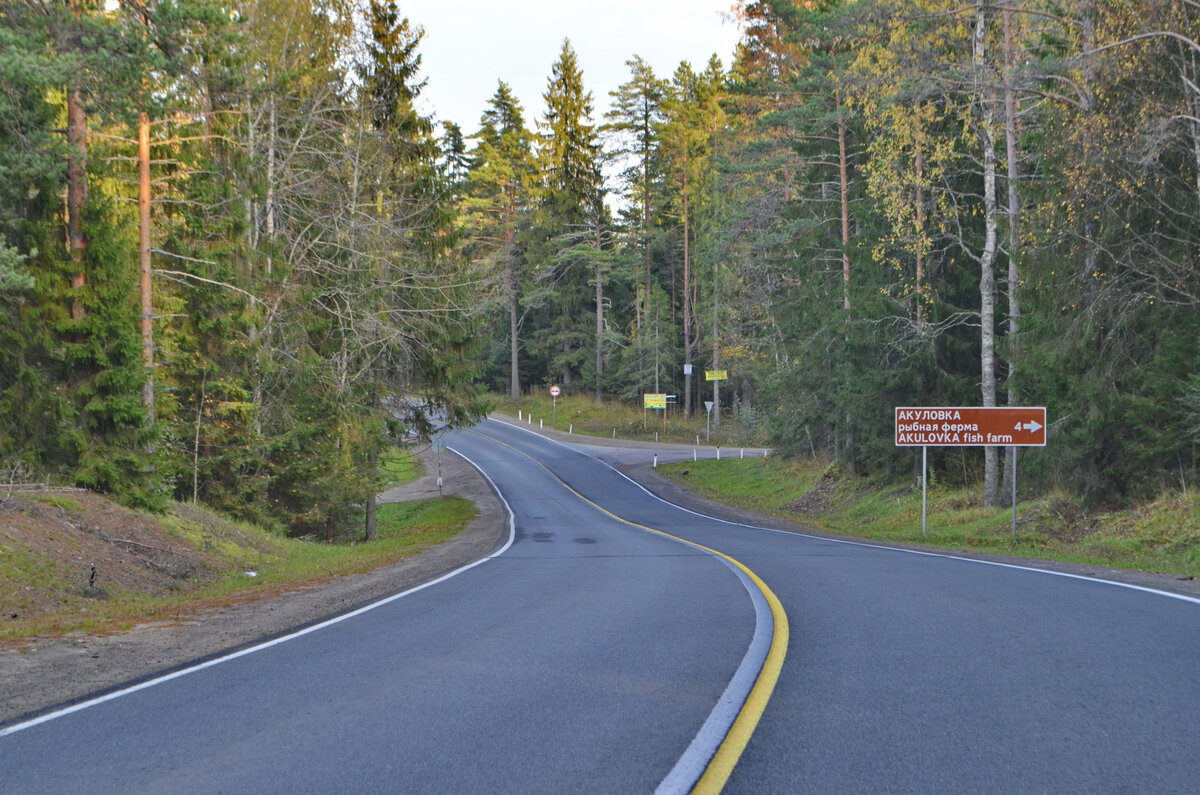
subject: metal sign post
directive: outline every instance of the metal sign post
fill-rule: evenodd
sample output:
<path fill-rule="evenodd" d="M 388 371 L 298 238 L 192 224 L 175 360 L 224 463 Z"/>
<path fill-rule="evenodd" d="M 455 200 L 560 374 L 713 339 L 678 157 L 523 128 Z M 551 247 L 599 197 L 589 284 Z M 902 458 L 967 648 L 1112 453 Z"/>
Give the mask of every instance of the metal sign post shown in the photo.
<path fill-rule="evenodd" d="M 443 498 L 443 479 L 441 461 L 442 442 L 440 438 L 435 441 L 435 451 L 437 463 L 437 485 L 439 493 L 439 498 Z"/>
<path fill-rule="evenodd" d="M 927 454 L 928 446 L 922 446 L 922 475 L 921 479 L 922 483 L 922 536 L 926 536 L 927 524 Z"/>

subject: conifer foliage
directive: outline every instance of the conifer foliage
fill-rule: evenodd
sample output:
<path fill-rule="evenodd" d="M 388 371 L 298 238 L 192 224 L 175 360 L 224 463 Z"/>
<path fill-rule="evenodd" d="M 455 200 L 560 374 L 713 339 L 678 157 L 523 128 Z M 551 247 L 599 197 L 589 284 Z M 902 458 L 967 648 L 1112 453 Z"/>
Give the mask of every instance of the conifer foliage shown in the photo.
<path fill-rule="evenodd" d="M 913 455 L 892 445 L 892 408 L 907 405 L 1046 405 L 1051 421 L 1049 451 L 1022 454 L 1022 486 L 1068 488 L 1096 502 L 1135 500 L 1199 476 L 1200 252 L 1200 5 L 1189 0 L 951 2 L 947 0 L 740 0 L 735 8 L 743 40 L 728 69 L 715 57 L 656 75 L 649 53 L 634 55 L 606 113 L 571 42 L 563 40 L 537 107 L 523 107 L 502 73 L 474 128 L 423 112 L 422 27 L 394 0 L 131 0 L 124 2 L 26 0 L 0 7 L 0 465 L 9 472 L 34 470 L 148 506 L 192 499 L 320 537 L 371 530 L 380 452 L 397 437 L 470 422 L 484 411 L 479 389 L 516 397 L 551 384 L 601 400 L 640 402 L 643 392 L 670 392 L 690 414 L 711 398 L 716 420 L 731 416 L 781 452 L 836 462 L 844 471 L 911 476 Z M 941 477 L 979 485 L 989 504 L 1010 495 L 1013 457 L 932 450 Z M 150 257 L 149 311 L 138 302 L 138 268 Z M 729 381 L 704 382 L 705 369 L 727 370 Z"/>
<path fill-rule="evenodd" d="M 480 412 L 469 364 L 476 320 L 473 278 L 453 252 L 451 193 L 431 121 L 414 110 L 421 84 L 418 30 L 390 3 L 371 2 L 362 12 L 349 2 L 316 4 L 252 0 L 230 9 L 206 0 L 168 0 L 105 7 L 82 1 L 74 4 L 17 4 L 4 7 L 0 69 L 14 90 L 0 99 L 0 135 L 7 144 L 2 160 L 0 303 L 6 316 L 0 395 L 0 459 L 154 508 L 167 499 L 199 499 L 231 511 L 327 538 L 356 530 L 365 504 L 369 537 L 378 456 L 391 437 L 432 434 L 440 422 L 467 423 Z M 149 116 L 155 370 L 152 415 L 143 403 L 137 292 L 136 135 L 139 110 Z M 71 95 L 79 98 L 70 146 L 53 131 Z M 77 209 L 82 246 L 64 246 Z M 73 195 L 69 218 L 60 197 Z"/>

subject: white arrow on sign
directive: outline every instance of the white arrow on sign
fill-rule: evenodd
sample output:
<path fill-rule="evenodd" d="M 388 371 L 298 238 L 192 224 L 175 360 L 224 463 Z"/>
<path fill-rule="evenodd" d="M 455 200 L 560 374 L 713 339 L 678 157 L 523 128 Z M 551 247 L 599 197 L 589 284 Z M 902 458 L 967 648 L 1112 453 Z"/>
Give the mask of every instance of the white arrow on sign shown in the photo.
<path fill-rule="evenodd" d="M 1032 421 L 1023 424 L 1019 422 L 1016 426 L 1016 431 L 1027 430 L 1035 433 L 1043 427 L 1043 426 L 1036 421 Z"/>

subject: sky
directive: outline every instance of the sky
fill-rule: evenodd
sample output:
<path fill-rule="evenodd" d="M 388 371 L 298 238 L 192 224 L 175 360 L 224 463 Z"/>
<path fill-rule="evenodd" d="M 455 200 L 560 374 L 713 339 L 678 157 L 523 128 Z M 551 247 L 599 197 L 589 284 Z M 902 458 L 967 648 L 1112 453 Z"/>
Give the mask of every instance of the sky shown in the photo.
<path fill-rule="evenodd" d="M 422 56 L 421 73 L 429 81 L 420 97 L 419 109 L 441 121 L 457 122 L 467 136 L 477 131 L 482 112 L 496 90 L 498 80 L 506 81 L 522 104 L 529 128 L 544 113 L 543 93 L 565 37 L 570 39 L 583 73 L 584 87 L 593 93 L 594 121 L 600 122 L 609 105 L 609 93 L 630 78 L 627 62 L 635 53 L 652 66 L 657 76 L 668 80 L 683 59 L 700 72 L 714 52 L 728 69 L 738 38 L 738 31 L 728 12 L 735 0 L 512 0 L 396 0 L 401 13 L 414 24 L 423 27 L 426 35 L 417 49 Z"/>

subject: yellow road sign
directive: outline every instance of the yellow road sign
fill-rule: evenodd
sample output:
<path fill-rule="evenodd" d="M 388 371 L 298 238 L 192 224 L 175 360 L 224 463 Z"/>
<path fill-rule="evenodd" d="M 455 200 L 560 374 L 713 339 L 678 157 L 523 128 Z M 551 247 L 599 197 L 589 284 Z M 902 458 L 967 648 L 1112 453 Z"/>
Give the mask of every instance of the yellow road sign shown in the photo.
<path fill-rule="evenodd" d="M 728 378 L 726 370 L 705 370 L 705 380 L 708 381 L 727 380 Z"/>

